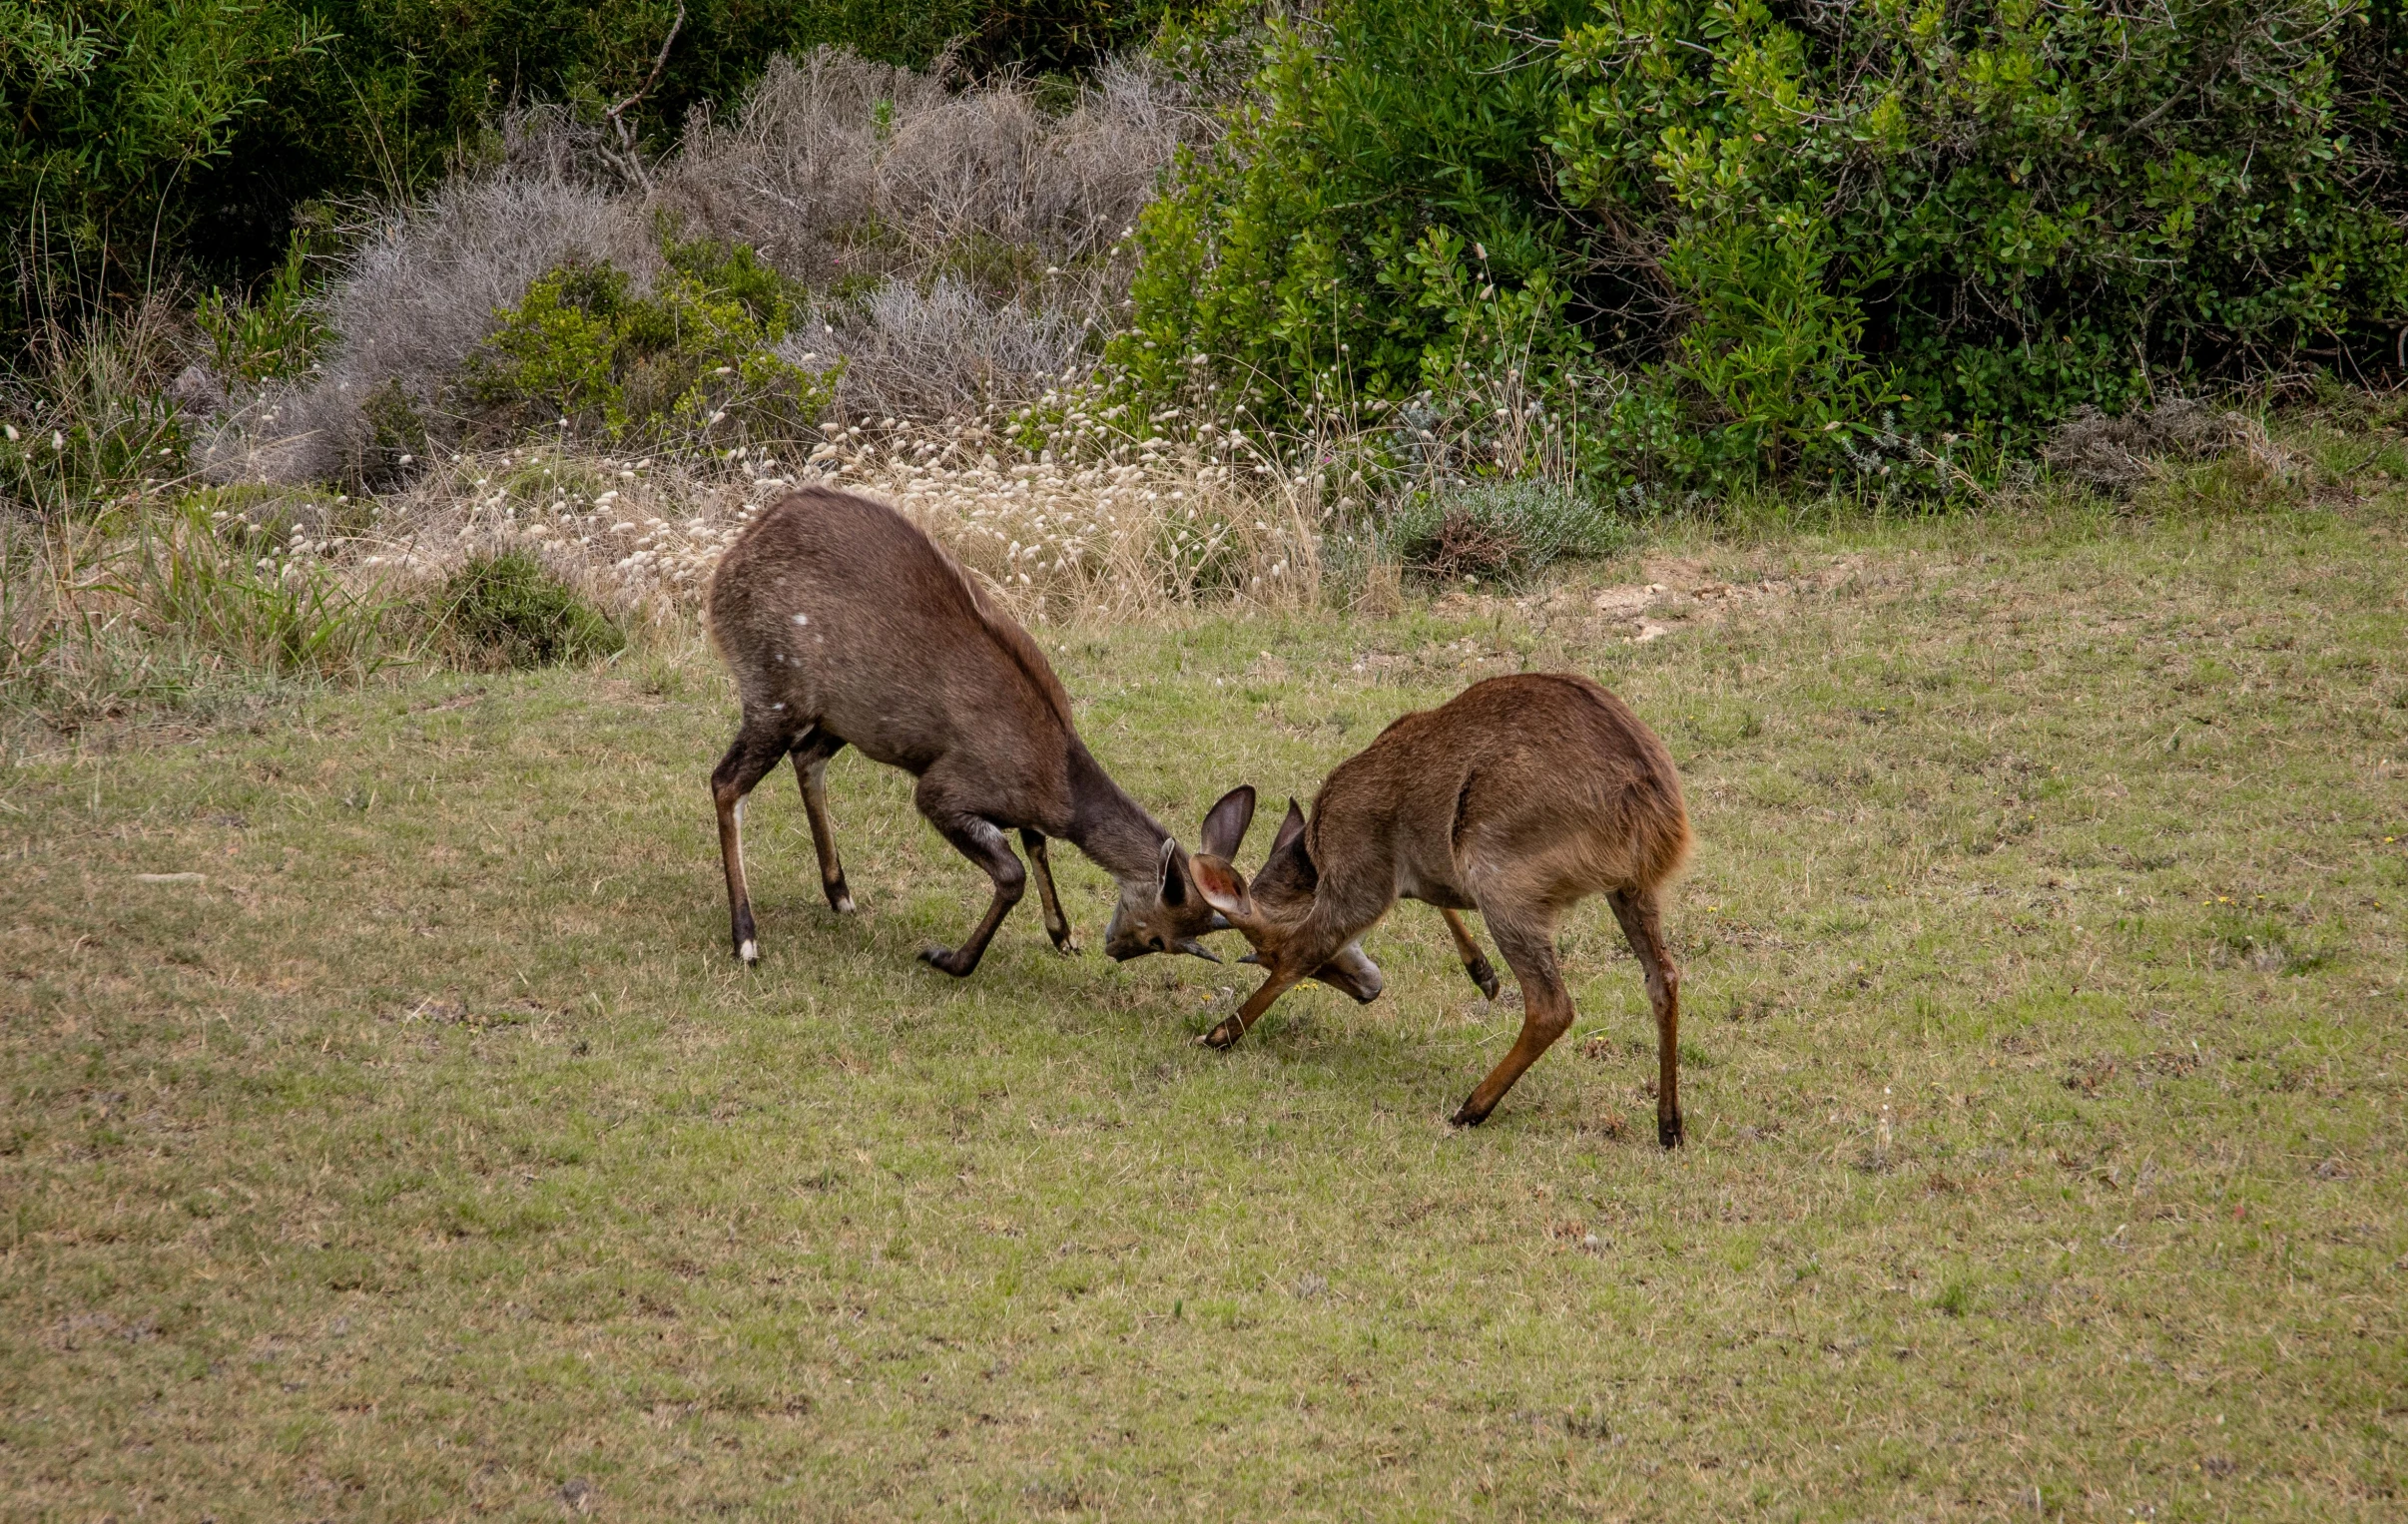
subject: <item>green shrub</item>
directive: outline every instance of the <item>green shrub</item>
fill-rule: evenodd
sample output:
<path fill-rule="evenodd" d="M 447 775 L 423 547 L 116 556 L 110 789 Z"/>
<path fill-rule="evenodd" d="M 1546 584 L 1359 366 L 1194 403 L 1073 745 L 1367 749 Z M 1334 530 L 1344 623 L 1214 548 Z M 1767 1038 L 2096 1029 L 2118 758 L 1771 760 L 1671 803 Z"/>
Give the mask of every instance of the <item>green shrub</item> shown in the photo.
<path fill-rule="evenodd" d="M 1542 479 L 1528 478 L 1411 494 L 1376 531 L 1376 544 L 1410 571 L 1439 583 L 1523 584 L 1559 561 L 1609 557 L 1627 548 L 1635 536 L 1630 525 L 1607 506 L 1571 488 Z"/>
<path fill-rule="evenodd" d="M 667 269 L 649 295 L 635 293 L 628 273 L 608 264 L 561 266 L 536 280 L 519 306 L 497 313 L 501 324 L 468 366 L 459 391 L 483 413 L 487 430 L 519 431 L 548 424 L 609 434 L 794 440 L 811 427 L 829 401 L 834 374 L 814 374 L 781 357 L 773 348 L 786 333 L 793 309 L 789 283 L 742 246 L 667 239 Z"/>
<path fill-rule="evenodd" d="M 429 607 L 438 642 L 457 665 L 479 670 L 522 669 L 595 660 L 624 650 L 626 638 L 617 625 L 525 552 L 515 551 L 472 559 L 448 579 Z"/>
<path fill-rule="evenodd" d="M 219 289 L 203 295 L 195 305 L 193 319 L 210 345 L 211 366 L 220 378 L 254 383 L 304 373 L 328 333 L 312 306 L 304 281 L 306 243 L 297 240 L 263 289 L 251 299 Z"/>
<path fill-rule="evenodd" d="M 1514 380 L 1567 412 L 1578 399 L 1587 469 L 1703 484 L 1802 474 L 1951 475 L 1930 457 L 1975 435 L 1995 449 L 2084 403 L 2117 410 L 2168 377 L 2186 388 L 2374 354 L 2408 312 L 2408 186 L 2394 160 L 2408 11 L 2394 0 L 2178 0 L 2163 12 L 1991 0 L 1770 9 L 1758 0 L 1338 0 L 1309 19 L 1273 27 L 1267 63 L 1220 149 L 1142 218 L 1134 325 L 1109 354 L 1143 391 L 1186 392 L 1200 373 L 1231 398 L 1290 415 L 1336 396 L 1406 397 Z"/>

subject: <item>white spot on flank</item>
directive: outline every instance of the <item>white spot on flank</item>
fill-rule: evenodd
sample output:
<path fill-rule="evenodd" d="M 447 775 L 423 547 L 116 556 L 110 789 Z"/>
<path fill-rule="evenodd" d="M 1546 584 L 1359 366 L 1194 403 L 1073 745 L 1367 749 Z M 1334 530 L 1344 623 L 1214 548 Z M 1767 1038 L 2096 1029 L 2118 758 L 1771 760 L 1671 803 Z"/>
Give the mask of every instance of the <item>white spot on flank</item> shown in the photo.
<path fill-rule="evenodd" d="M 799 612 L 792 616 L 794 623 L 798 626 L 808 626 L 810 622 L 807 614 Z"/>
<path fill-rule="evenodd" d="M 748 938 L 740 947 L 740 958 L 747 963 L 757 962 L 760 956 L 757 941 Z"/>

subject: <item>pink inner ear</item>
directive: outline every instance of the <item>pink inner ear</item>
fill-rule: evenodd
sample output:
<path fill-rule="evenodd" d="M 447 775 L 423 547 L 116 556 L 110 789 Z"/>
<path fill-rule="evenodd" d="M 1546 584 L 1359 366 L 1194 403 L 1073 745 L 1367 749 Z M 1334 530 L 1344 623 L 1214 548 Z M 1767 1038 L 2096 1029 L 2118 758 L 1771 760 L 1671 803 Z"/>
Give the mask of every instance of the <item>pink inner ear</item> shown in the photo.
<path fill-rule="evenodd" d="M 1245 900 L 1245 885 L 1228 862 L 1209 855 L 1198 854 L 1190 858 L 1190 871 L 1209 904 L 1225 913 L 1242 910 Z"/>

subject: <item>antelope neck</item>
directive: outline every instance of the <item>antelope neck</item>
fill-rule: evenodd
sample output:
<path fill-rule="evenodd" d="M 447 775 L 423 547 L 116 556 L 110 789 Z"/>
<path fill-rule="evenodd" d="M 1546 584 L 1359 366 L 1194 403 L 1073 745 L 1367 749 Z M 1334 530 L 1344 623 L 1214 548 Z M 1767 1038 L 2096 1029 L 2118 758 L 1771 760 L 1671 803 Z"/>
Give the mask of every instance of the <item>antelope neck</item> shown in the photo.
<path fill-rule="evenodd" d="M 1121 883 L 1150 883 L 1159 870 L 1159 849 L 1170 833 L 1126 793 L 1079 745 L 1072 752 L 1073 817 L 1067 839 Z"/>

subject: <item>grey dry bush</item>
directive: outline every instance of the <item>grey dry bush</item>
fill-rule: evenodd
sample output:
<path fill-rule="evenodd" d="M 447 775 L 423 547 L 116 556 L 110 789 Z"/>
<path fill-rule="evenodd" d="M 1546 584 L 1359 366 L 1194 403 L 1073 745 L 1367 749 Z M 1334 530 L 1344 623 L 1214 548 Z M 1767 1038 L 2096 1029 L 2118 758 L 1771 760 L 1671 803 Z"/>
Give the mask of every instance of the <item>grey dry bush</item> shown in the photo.
<path fill-rule="evenodd" d="M 294 481 L 358 479 L 372 463 L 381 430 L 389 449 L 397 407 L 428 417 L 439 411 L 448 384 L 495 326 L 497 309 L 519 302 L 534 279 L 562 262 L 612 262 L 647 284 L 661 260 L 639 207 L 576 170 L 576 156 L 563 150 L 564 118 L 549 113 L 522 117 L 510 126 L 508 158 L 492 173 L 454 178 L 424 203 L 383 220 L 365 236 L 323 298 L 325 322 L 339 337 L 313 373 L 292 389 L 267 391 L 221 421 L 200 450 L 200 467 L 214 480 Z"/>
<path fill-rule="evenodd" d="M 521 112 L 508 123 L 498 164 L 454 179 L 422 204 L 379 218 L 326 290 L 323 318 L 338 339 L 309 377 L 239 404 L 209 431 L 199 464 L 214 481 L 370 480 L 440 436 L 454 378 L 538 276 L 565 263 L 617 265 L 646 293 L 662 267 L 657 229 L 753 246 L 769 265 L 814 292 L 790 356 L 819 371 L 845 360 L 836 404 L 850 415 L 965 413 L 986 401 L 1029 395 L 1079 363 L 1127 288 L 1129 258 L 1113 252 L 1179 146 L 1206 136 L 1212 119 L 1170 78 L 1132 64 L 1109 64 L 1064 112 L 1046 111 L 1030 83 L 1010 78 L 955 92 L 938 78 L 824 49 L 801 61 L 777 60 L 740 111 L 724 123 L 695 122 L 679 155 L 633 183 L 604 156 L 597 133 L 557 108 Z"/>
<path fill-rule="evenodd" d="M 1132 261 L 1119 246 L 1180 147 L 1209 139 L 1214 120 L 1177 80 L 1134 61 L 1108 62 L 1065 112 L 1047 111 L 1028 82 L 1008 78 L 954 93 L 940 79 L 823 49 L 800 61 L 779 59 L 735 118 L 691 130 L 685 151 L 662 175 L 654 204 L 708 235 L 751 244 L 779 271 L 822 295 L 790 347 L 822 366 L 844 360 L 837 401 L 846 415 L 934 418 L 1031 395 L 1077 366 L 1127 292 Z"/>
<path fill-rule="evenodd" d="M 1180 146 L 1209 136 L 1213 120 L 1169 77 L 1133 62 L 1108 63 L 1065 112 L 1046 111 L 1027 82 L 1006 78 L 965 91 L 948 91 L 936 75 L 890 68 L 824 48 L 803 61 L 778 60 L 733 120 L 691 130 L 686 149 L 661 177 L 658 203 L 714 236 L 748 242 L 786 274 L 818 289 L 885 277 L 916 278 L 946 267 L 977 274 L 989 290 L 1028 295 L 1043 286 L 1046 269 L 1103 268 Z M 1088 298 L 1126 289 L 1125 271 L 1113 283 L 1076 292 Z"/>
<path fill-rule="evenodd" d="M 973 414 L 990 401 L 1031 395 L 1080 365 L 1094 324 L 1086 318 L 1018 297 L 993 299 L 948 271 L 922 281 L 889 277 L 856 303 L 813 309 L 801 331 L 783 342 L 780 355 L 817 372 L 844 364 L 836 391 L 848 414 L 927 419 Z"/>

